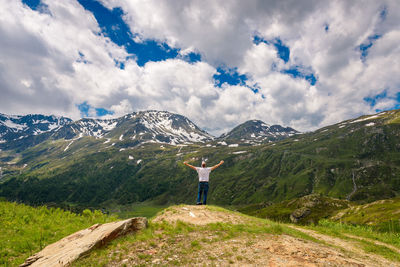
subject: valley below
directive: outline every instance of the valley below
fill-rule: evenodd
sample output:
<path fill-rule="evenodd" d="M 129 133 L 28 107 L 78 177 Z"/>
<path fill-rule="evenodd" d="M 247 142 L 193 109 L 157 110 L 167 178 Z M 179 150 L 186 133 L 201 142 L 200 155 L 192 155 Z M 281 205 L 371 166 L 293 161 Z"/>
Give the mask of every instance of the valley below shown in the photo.
<path fill-rule="evenodd" d="M 22 151 L 18 144 L 21 139 L 7 142 L 9 146 L 18 146 L 14 149 L 3 149 L 0 153 L 1 174 L 0 196 L 34 205 L 51 204 L 99 208 L 105 208 L 115 205 L 151 201 L 158 205 L 162 205 L 193 202 L 197 184 L 196 174 L 181 163 L 188 161 L 195 165 L 204 160 L 211 165 L 223 159 L 226 163 L 212 174 L 210 193 L 210 203 L 221 205 L 237 205 L 285 201 L 311 194 L 319 194 L 340 199 L 364 203 L 398 196 L 400 191 L 400 126 L 397 122 L 400 111 L 390 111 L 379 115 L 367 116 L 326 127 L 310 133 L 289 134 L 279 140 L 250 144 L 251 140 L 243 138 L 217 138 L 193 143 L 188 140 L 174 145 L 154 139 L 157 134 L 172 141 L 171 132 L 182 131 L 186 128 L 191 130 L 181 136 L 194 136 L 193 129 L 200 130 L 192 124 L 173 126 L 174 118 L 169 123 L 170 130 L 166 131 L 164 119 L 157 125 L 157 116 L 151 119 L 156 126 L 143 127 L 147 122 L 139 123 L 137 117 L 123 118 L 120 125 L 101 137 L 88 135 L 86 131 L 75 131 L 75 136 L 59 138 L 64 126 L 38 145 L 25 147 Z M 256 123 L 255 128 L 247 127 L 244 132 L 256 131 L 260 125 Z M 179 117 L 178 123 L 187 120 Z"/>

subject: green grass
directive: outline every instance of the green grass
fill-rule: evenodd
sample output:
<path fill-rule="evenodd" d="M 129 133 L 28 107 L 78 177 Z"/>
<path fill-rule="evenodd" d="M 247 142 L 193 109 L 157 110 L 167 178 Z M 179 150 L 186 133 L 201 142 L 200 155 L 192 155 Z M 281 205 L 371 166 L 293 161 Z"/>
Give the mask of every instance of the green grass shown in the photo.
<path fill-rule="evenodd" d="M 393 114 L 391 119 L 387 121 L 387 123 L 400 124 L 400 115 L 397 113 L 395 113 Z"/>
<path fill-rule="evenodd" d="M 325 233 L 339 236 L 343 236 L 343 234 L 348 234 L 356 236 L 363 237 L 393 245 L 400 249 L 400 233 L 392 232 L 383 232 L 377 231 L 374 227 L 363 225 L 352 225 L 344 223 L 329 221 L 331 220 L 321 220 L 318 224 L 313 226 L 309 226 L 309 228 Z"/>
<path fill-rule="evenodd" d="M 395 232 L 400 233 L 400 197 L 390 199 L 373 202 L 368 204 L 355 206 L 341 212 L 344 214 L 338 220 L 344 223 L 352 224 L 357 225 L 368 225 L 377 230 L 381 232 Z"/>
<path fill-rule="evenodd" d="M 81 215 L 58 209 L 43 207 L 36 208 L 20 204 L 2 201 L 0 201 L 0 265 L 9 266 L 16 266 L 24 262 L 27 257 L 39 251 L 46 246 L 68 235 L 97 223 L 103 223 L 116 220 L 116 217 L 103 215 L 100 211 L 95 211 L 85 210 Z"/>

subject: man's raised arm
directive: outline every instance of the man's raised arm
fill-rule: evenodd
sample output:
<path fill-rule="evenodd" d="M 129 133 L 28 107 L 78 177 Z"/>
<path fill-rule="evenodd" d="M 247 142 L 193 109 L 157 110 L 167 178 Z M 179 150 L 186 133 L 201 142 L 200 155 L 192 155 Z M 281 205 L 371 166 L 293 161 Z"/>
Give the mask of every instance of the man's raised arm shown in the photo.
<path fill-rule="evenodd" d="M 211 170 L 214 170 L 223 164 L 225 162 L 222 160 L 221 159 L 220 163 L 219 163 L 216 165 L 212 167 L 211 166 Z"/>
<path fill-rule="evenodd" d="M 183 164 L 193 169 L 193 170 L 197 170 L 196 167 L 193 166 L 189 164 L 185 161 L 184 163 L 183 161 Z"/>

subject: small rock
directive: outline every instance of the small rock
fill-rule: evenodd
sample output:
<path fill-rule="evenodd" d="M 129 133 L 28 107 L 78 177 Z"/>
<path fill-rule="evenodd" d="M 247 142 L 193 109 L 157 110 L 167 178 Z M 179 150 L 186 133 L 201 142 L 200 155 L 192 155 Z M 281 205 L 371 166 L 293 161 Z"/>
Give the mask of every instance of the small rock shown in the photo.
<path fill-rule="evenodd" d="M 151 250 L 147 250 L 146 253 L 146 254 L 153 255 L 157 253 L 157 251 L 153 249 L 149 249 Z"/>
<path fill-rule="evenodd" d="M 155 259 L 151 262 L 154 264 L 156 264 L 160 262 L 162 260 L 158 259 Z"/>

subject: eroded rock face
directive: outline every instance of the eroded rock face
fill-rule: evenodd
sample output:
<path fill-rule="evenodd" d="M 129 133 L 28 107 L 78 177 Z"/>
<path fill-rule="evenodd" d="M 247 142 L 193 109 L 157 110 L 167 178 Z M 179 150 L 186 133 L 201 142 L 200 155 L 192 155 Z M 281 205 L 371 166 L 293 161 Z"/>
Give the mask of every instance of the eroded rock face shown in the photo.
<path fill-rule="evenodd" d="M 41 251 L 28 258 L 20 267 L 31 266 L 66 266 L 82 256 L 90 252 L 94 248 L 102 246 L 119 236 L 125 235 L 130 232 L 139 230 L 147 227 L 147 219 L 143 217 L 136 217 L 121 221 L 102 224 L 96 224 L 86 229 L 79 231 L 56 242 L 47 246 Z"/>

